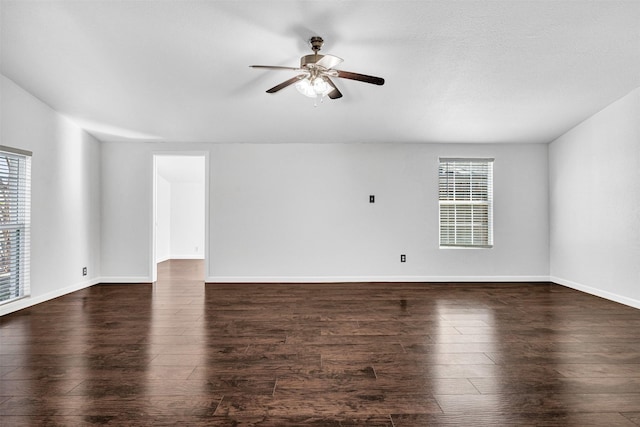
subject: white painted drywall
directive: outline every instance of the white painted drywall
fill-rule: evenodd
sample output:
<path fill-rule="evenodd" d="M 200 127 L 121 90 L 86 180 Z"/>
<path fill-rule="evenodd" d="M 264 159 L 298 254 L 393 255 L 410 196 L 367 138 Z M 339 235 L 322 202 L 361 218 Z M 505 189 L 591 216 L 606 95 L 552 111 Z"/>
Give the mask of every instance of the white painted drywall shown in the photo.
<path fill-rule="evenodd" d="M 213 239 L 210 271 L 221 280 L 410 280 L 471 280 L 544 277 L 548 274 L 547 149 L 546 145 L 413 145 L 407 144 L 303 145 L 252 145 L 218 146 L 221 163 L 214 160 L 211 196 L 213 201 L 211 224 Z M 438 249 L 438 157 L 495 157 L 495 247 L 487 250 Z M 400 254 L 407 254 L 407 263 L 400 263 Z M 377 196 L 374 204 L 369 204 L 369 195 Z"/>
<path fill-rule="evenodd" d="M 103 142 L 103 276 L 117 280 L 149 280 L 152 157 L 154 150 L 194 150 L 210 152 L 209 281 L 378 280 L 545 280 L 548 276 L 548 192 L 547 145 L 541 144 L 229 144 L 126 144 Z M 438 246 L 437 168 L 439 157 L 494 157 L 495 229 L 493 250 L 441 250 Z M 407 254 L 407 263 L 399 263 L 400 253 Z M 376 204 L 369 204 L 369 194 L 376 195 Z"/>
<path fill-rule="evenodd" d="M 1 92 L 0 119 L 0 144 L 32 151 L 32 170 L 31 297 L 0 306 L 0 315 L 97 283 L 101 275 L 100 256 L 100 146 L 97 140 L 5 77 L 0 75 Z M 81 269 L 86 266 L 89 274 L 83 277 Z"/>
<path fill-rule="evenodd" d="M 595 115 L 550 144 L 550 273 L 553 281 L 640 308 L 640 87 Z"/>
<path fill-rule="evenodd" d="M 161 262 L 171 258 L 171 184 L 165 179 L 158 174 L 156 183 L 157 185 L 156 189 L 157 193 L 156 198 L 156 262 Z"/>
<path fill-rule="evenodd" d="M 171 182 L 171 199 L 170 258 L 175 259 L 204 259 L 205 232 L 205 189 L 204 182 Z M 199 158 L 201 167 L 204 171 L 204 158 Z"/>
<path fill-rule="evenodd" d="M 125 142 L 121 143 L 101 143 L 102 163 L 101 220 L 101 265 L 103 282 L 121 282 L 125 283 L 152 282 L 151 267 L 151 250 L 153 218 L 153 158 L 148 144 Z"/>

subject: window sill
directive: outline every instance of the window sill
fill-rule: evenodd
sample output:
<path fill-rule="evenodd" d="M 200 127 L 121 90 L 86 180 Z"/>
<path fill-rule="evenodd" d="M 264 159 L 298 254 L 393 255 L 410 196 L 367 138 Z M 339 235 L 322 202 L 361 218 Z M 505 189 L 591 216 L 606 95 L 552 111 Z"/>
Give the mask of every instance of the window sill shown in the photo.
<path fill-rule="evenodd" d="M 459 245 L 461 246 L 439 246 L 439 249 L 488 249 L 492 249 L 494 245 L 481 245 L 465 246 Z"/>

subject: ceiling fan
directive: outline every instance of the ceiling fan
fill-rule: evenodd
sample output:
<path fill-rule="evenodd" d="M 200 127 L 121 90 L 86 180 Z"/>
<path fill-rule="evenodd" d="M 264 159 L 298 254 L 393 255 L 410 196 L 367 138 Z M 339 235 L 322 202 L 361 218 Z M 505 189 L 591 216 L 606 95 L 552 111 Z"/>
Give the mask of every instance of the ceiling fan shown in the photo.
<path fill-rule="evenodd" d="M 288 70 L 301 72 L 301 73 L 267 90 L 266 93 L 275 93 L 295 83 L 297 90 L 304 95 L 312 98 L 328 96 L 331 99 L 337 99 L 343 96 L 332 80 L 333 77 L 348 79 L 378 85 L 384 85 L 383 78 L 340 70 L 333 68 L 341 63 L 344 59 L 331 55 L 322 55 L 318 54 L 323 44 L 324 40 L 318 36 L 313 36 L 309 41 L 313 54 L 301 57 L 300 62 L 300 67 L 268 66 L 262 65 L 252 65 L 249 67 L 276 70 Z"/>

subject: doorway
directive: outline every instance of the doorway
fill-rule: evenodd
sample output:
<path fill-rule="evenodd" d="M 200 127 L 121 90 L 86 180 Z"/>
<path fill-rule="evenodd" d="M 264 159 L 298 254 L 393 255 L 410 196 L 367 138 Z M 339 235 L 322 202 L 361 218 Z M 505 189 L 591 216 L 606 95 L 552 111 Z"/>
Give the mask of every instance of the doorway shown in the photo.
<path fill-rule="evenodd" d="M 167 268 L 158 269 L 158 264 L 163 263 L 165 267 L 172 263 L 181 265 L 181 260 L 199 260 L 203 268 L 200 268 L 199 279 L 204 280 L 208 274 L 207 264 L 208 242 L 207 236 L 208 202 L 208 156 L 204 153 L 172 153 L 153 155 L 154 180 L 153 201 L 152 262 L 151 269 L 153 282 L 158 281 L 158 271 L 167 272 Z"/>

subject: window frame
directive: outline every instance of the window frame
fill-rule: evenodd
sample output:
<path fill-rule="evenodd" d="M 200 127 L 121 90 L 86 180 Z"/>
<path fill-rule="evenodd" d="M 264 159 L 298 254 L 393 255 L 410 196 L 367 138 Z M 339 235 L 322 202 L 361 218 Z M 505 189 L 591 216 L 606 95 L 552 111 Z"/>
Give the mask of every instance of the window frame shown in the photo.
<path fill-rule="evenodd" d="M 31 152 L 0 145 L 0 162 L 6 162 L 0 165 L 0 305 L 7 304 L 30 296 L 30 267 L 31 199 Z"/>
<path fill-rule="evenodd" d="M 440 157 L 438 164 L 438 232 L 440 249 L 488 249 L 493 248 L 493 232 L 494 228 L 493 219 L 493 172 L 494 158 L 476 158 Z M 460 182 L 456 177 L 456 172 L 464 168 L 468 169 L 470 176 L 467 191 L 461 191 L 467 198 L 457 198 L 456 184 Z M 442 234 L 447 226 L 443 221 L 445 213 L 442 209 L 446 206 L 469 208 L 459 213 L 458 209 L 454 209 L 452 223 L 454 228 L 453 233 L 449 232 L 448 237 Z M 479 180 L 486 180 L 486 185 L 475 193 L 473 185 L 475 181 L 474 174 L 479 174 Z M 480 213 L 487 218 L 475 222 L 474 213 L 478 211 L 477 206 L 487 206 L 484 210 L 480 208 Z M 476 232 L 474 228 L 477 223 L 480 230 L 478 234 L 485 237 L 479 243 L 474 242 Z M 453 174 L 454 179 L 443 181 L 443 166 L 446 171 Z M 457 227 L 465 227 L 467 231 L 458 233 Z M 458 216 L 467 216 L 466 221 L 458 221 Z M 443 187 L 446 188 L 445 193 L 448 197 L 443 199 Z M 484 179 L 481 173 L 484 169 Z M 486 232 L 481 229 L 486 227 Z"/>

